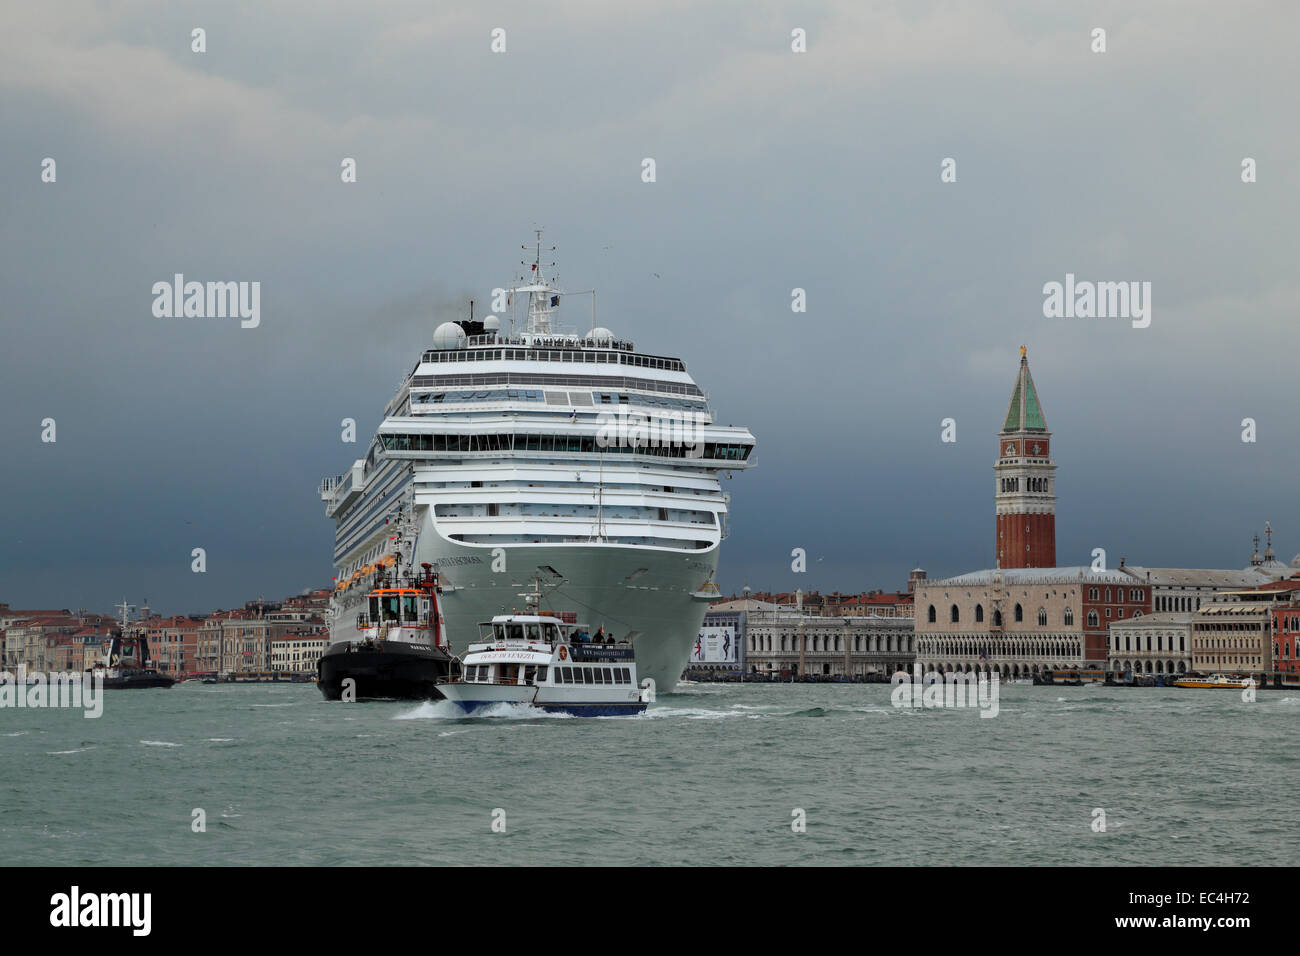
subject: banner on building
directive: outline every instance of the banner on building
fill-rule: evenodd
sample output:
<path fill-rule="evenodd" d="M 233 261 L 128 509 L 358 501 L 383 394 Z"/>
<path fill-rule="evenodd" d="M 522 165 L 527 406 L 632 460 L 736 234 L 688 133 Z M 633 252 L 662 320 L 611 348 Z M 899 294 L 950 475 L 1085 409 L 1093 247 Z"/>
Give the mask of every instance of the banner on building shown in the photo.
<path fill-rule="evenodd" d="M 734 625 L 724 627 L 704 627 L 700 629 L 698 638 L 692 649 L 691 663 L 695 664 L 704 663 L 733 664 L 738 662 L 738 649 Z"/>

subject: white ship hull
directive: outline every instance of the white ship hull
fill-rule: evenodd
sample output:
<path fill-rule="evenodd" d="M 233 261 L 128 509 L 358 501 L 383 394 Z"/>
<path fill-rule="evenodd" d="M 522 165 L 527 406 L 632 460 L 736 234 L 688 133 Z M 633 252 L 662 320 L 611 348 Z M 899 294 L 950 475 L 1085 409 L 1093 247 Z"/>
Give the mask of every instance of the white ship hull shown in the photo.
<path fill-rule="evenodd" d="M 620 639 L 631 636 L 639 675 L 653 679 L 659 691 L 668 691 L 679 681 L 699 632 L 709 602 L 693 593 L 717 566 L 718 548 L 697 555 L 613 545 L 519 546 L 504 549 L 506 572 L 492 572 L 493 553 L 422 534 L 416 559 L 437 565 L 444 584 L 442 607 L 453 649 L 463 648 L 468 641 L 477 639 L 477 625 L 498 614 L 524 611 L 523 597 L 537 574 L 542 576 L 543 606 L 558 611 L 574 611 L 592 630 L 600 628 Z M 558 570 L 563 579 L 554 579 L 540 567 Z M 553 591 L 547 579 L 563 581 Z"/>
<path fill-rule="evenodd" d="M 544 609 L 573 612 L 594 632 L 599 627 L 619 639 L 631 637 L 639 675 L 653 679 L 660 693 L 673 689 L 687 664 L 709 601 L 695 592 L 717 567 L 719 548 L 693 553 L 605 544 L 544 546 L 517 545 L 501 547 L 505 570 L 493 572 L 492 565 L 503 566 L 491 549 L 468 546 L 444 539 L 431 529 L 426 515 L 415 551 L 416 563 L 428 562 L 438 569 L 444 589 L 440 599 L 452 652 L 457 655 L 478 638 L 478 625 L 501 613 L 523 612 L 523 596 L 540 576 Z M 357 640 L 356 615 L 360 605 L 339 610 L 331 624 L 331 643 Z"/>

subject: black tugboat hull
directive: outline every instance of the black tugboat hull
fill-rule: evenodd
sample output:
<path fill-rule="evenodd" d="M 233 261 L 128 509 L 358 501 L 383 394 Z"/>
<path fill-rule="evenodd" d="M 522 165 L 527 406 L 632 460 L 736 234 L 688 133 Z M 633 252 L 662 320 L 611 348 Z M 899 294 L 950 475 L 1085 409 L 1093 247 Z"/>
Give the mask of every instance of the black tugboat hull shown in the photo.
<path fill-rule="evenodd" d="M 437 700 L 443 696 L 437 687 L 439 681 L 453 675 L 454 661 L 444 652 L 390 642 L 381 642 L 376 645 L 359 645 L 337 644 L 328 649 L 317 663 L 318 687 L 326 700 L 343 700 L 344 682 L 349 678 L 355 682 L 355 699 Z"/>
<path fill-rule="evenodd" d="M 174 679 L 161 674 L 154 674 L 128 675 L 124 676 L 103 678 L 103 689 L 136 689 L 169 688 L 175 683 Z"/>

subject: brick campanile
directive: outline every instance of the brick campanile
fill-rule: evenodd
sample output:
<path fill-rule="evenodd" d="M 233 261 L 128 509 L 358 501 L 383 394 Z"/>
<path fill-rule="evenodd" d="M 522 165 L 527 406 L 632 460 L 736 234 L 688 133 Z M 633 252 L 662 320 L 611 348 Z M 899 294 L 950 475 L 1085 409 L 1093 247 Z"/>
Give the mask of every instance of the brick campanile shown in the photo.
<path fill-rule="evenodd" d="M 1022 345 L 1020 365 L 1010 403 L 999 438 L 999 455 L 995 466 L 996 566 L 1003 569 L 1055 567 L 1054 476 L 1056 465 L 1050 458 L 1050 440 L 1041 406 L 1028 366 L 1026 350 Z"/>

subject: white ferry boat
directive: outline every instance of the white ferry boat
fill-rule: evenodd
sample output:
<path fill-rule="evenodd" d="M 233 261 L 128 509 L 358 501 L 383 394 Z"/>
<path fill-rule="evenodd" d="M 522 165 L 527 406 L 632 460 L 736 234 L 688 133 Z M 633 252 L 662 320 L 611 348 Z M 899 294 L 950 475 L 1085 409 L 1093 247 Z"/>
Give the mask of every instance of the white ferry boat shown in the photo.
<path fill-rule="evenodd" d="M 599 630 L 592 635 L 579 625 L 548 614 L 505 614 L 481 625 L 481 642 L 470 645 L 462 661 L 462 677 L 438 684 L 441 695 L 470 714 L 499 703 L 526 704 L 550 712 L 560 712 L 580 716 L 622 716 L 643 713 L 653 695 L 653 683 L 643 690 L 637 682 L 637 667 L 631 642 L 618 641 Z"/>
<path fill-rule="evenodd" d="M 556 323 L 565 292 L 551 282 L 539 232 L 517 283 L 494 291 L 493 315 L 443 323 L 395 392 L 363 457 L 319 487 L 327 516 L 336 522 L 334 557 L 336 584 L 330 615 L 331 643 L 357 643 L 357 621 L 373 586 L 374 572 L 393 557 L 393 524 L 409 525 L 415 534 L 403 566 L 431 565 L 440 576 L 440 606 L 450 634 L 474 634 L 478 623 L 512 610 L 517 594 L 537 576 L 568 606 L 583 608 L 585 620 L 633 646 L 640 673 L 669 690 L 681 676 L 710 601 L 719 595 L 714 579 L 731 500 L 719 479 L 751 466 L 755 439 L 746 427 L 716 424 L 708 398 L 679 358 L 647 353 L 595 323 L 595 293 L 591 293 L 591 329 L 582 335 Z"/>
<path fill-rule="evenodd" d="M 1174 686 L 1187 688 L 1242 689 L 1261 686 L 1261 683 L 1247 677 L 1238 677 L 1221 674 L 1215 674 L 1207 677 L 1189 676 L 1180 678 L 1174 682 Z"/>

